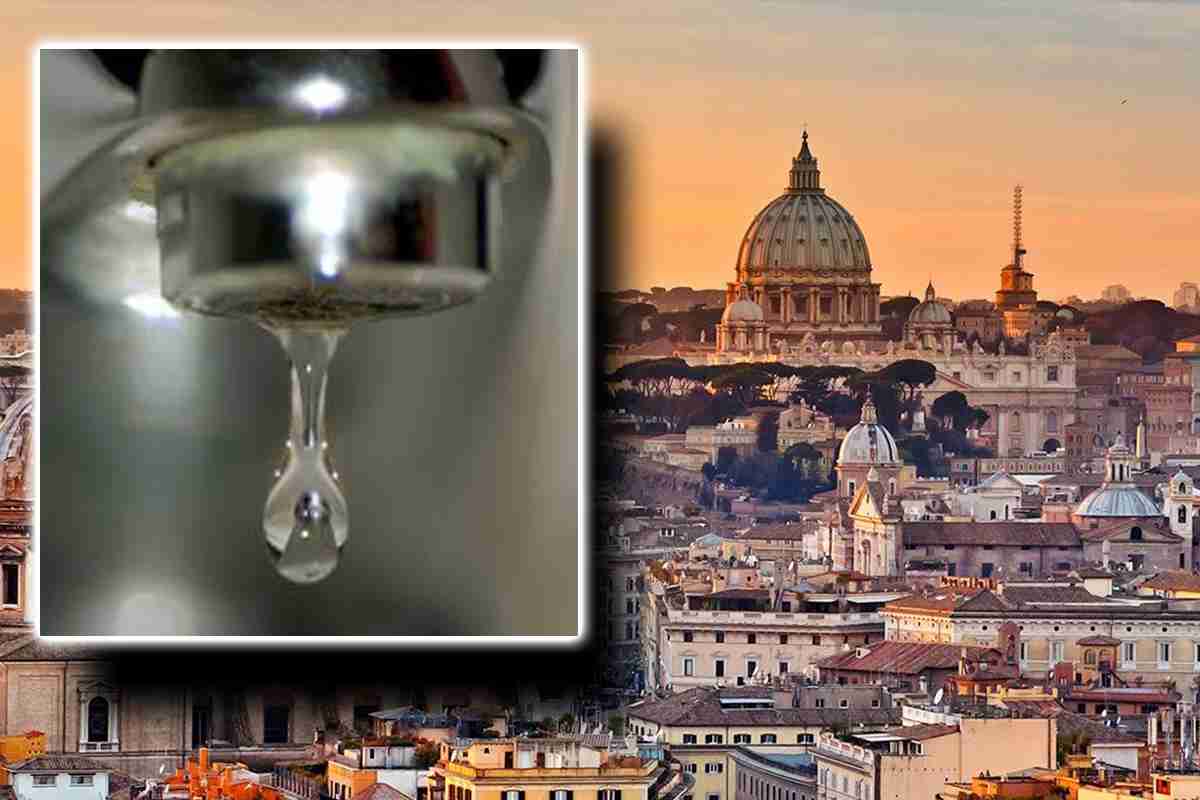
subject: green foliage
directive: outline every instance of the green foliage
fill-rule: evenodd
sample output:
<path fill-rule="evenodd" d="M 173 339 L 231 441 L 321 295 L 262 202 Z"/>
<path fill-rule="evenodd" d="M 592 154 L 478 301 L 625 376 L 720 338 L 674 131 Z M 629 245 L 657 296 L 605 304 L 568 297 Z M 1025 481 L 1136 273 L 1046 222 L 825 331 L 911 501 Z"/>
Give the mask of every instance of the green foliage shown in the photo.
<path fill-rule="evenodd" d="M 759 452 L 773 453 L 778 449 L 779 411 L 771 411 L 762 415 L 757 431 L 757 448 Z"/>
<path fill-rule="evenodd" d="M 414 748 L 414 757 L 415 763 L 418 768 L 425 769 L 429 768 L 438 762 L 440 755 L 440 750 L 437 744 L 431 741 L 422 741 Z"/>
<path fill-rule="evenodd" d="M 613 735 L 620 737 L 625 735 L 626 721 L 624 717 L 613 714 L 608 719 L 608 726 Z"/>

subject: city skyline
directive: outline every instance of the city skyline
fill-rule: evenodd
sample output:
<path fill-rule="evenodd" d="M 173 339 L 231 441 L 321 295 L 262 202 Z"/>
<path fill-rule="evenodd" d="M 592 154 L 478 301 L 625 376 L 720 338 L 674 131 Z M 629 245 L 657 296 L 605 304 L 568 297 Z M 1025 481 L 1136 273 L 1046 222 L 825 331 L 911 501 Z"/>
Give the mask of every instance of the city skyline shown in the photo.
<path fill-rule="evenodd" d="M 1187 45 L 1200 30 L 1200 5 L 1182 2 L 1065 3 L 1046 10 L 1031 2 L 970 6 L 927 0 L 899 12 L 872 0 L 845 5 L 759 2 L 733 17 L 692 2 L 645 11 L 628 2 L 613 3 L 602 16 L 559 9 L 538 0 L 497 15 L 480 2 L 447 19 L 443 5 L 417 1 L 406 15 L 406 29 L 427 38 L 463 34 L 458 20 L 468 17 L 492 38 L 571 38 L 588 49 L 589 106 L 594 126 L 615 136 L 620 154 L 616 217 L 619 269 L 599 278 L 599 288 L 670 286 L 720 287 L 732 277 L 739 239 L 755 213 L 782 189 L 805 122 L 829 192 L 854 214 L 866 233 L 877 278 L 887 295 L 919 293 L 930 275 L 949 297 L 987 296 L 1009 254 L 1009 199 L 1013 184 L 1025 185 L 1027 264 L 1043 297 L 1098 296 L 1105 285 L 1137 280 L 1134 292 L 1170 301 L 1172 290 L 1195 273 L 1193 220 L 1200 214 L 1200 165 L 1191 156 L 1190 139 L 1200 120 L 1190 77 L 1200 71 L 1200 51 Z M 14 111 L 4 127 L 2 164 L 13 185 L 0 204 L 0 284 L 28 289 L 32 276 L 26 167 L 30 160 L 30 50 L 51 19 L 59 36 L 96 36 L 96 15 L 60 16 L 50 6 L 36 7 L 4 33 L 0 93 Z M 324 36 L 328 32 L 303 14 L 310 2 L 284 26 L 255 14 L 255 4 L 214 14 L 197 4 L 104 15 L 121 20 L 123 38 L 187 29 L 189 36 Z M 347 37 L 391 30 L 392 6 L 368 1 L 348 23 Z"/>

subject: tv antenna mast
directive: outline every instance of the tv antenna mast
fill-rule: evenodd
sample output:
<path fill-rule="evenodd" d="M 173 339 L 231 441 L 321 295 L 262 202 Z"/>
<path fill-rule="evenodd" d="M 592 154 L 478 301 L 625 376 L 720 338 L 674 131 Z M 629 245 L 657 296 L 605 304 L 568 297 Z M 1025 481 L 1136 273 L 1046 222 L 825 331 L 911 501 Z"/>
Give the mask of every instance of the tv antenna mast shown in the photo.
<path fill-rule="evenodd" d="M 1013 265 L 1019 269 L 1022 265 L 1022 258 L 1026 253 L 1022 240 L 1022 195 L 1023 189 L 1022 185 L 1018 184 L 1013 189 L 1013 249 L 1014 255 Z"/>

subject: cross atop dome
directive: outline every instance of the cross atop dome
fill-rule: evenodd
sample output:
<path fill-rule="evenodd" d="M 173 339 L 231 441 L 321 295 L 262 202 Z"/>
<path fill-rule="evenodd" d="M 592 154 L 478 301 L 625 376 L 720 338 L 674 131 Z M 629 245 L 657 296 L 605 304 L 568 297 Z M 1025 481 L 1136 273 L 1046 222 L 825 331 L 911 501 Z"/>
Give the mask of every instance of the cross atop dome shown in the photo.
<path fill-rule="evenodd" d="M 823 191 L 820 186 L 820 175 L 816 159 L 812 154 L 808 144 L 808 133 L 805 129 L 802 134 L 802 146 L 800 151 L 792 160 L 792 165 L 789 175 L 789 191 Z"/>

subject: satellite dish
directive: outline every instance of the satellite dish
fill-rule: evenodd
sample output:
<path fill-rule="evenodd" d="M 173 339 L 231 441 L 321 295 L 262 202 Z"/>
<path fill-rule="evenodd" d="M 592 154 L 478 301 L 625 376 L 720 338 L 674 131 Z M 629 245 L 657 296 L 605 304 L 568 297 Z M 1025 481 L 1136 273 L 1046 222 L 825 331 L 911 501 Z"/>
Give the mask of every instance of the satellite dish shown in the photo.
<path fill-rule="evenodd" d="M 939 688 L 935 694 L 933 702 L 935 706 L 936 705 L 940 704 L 943 698 L 944 692 L 944 688 Z"/>

